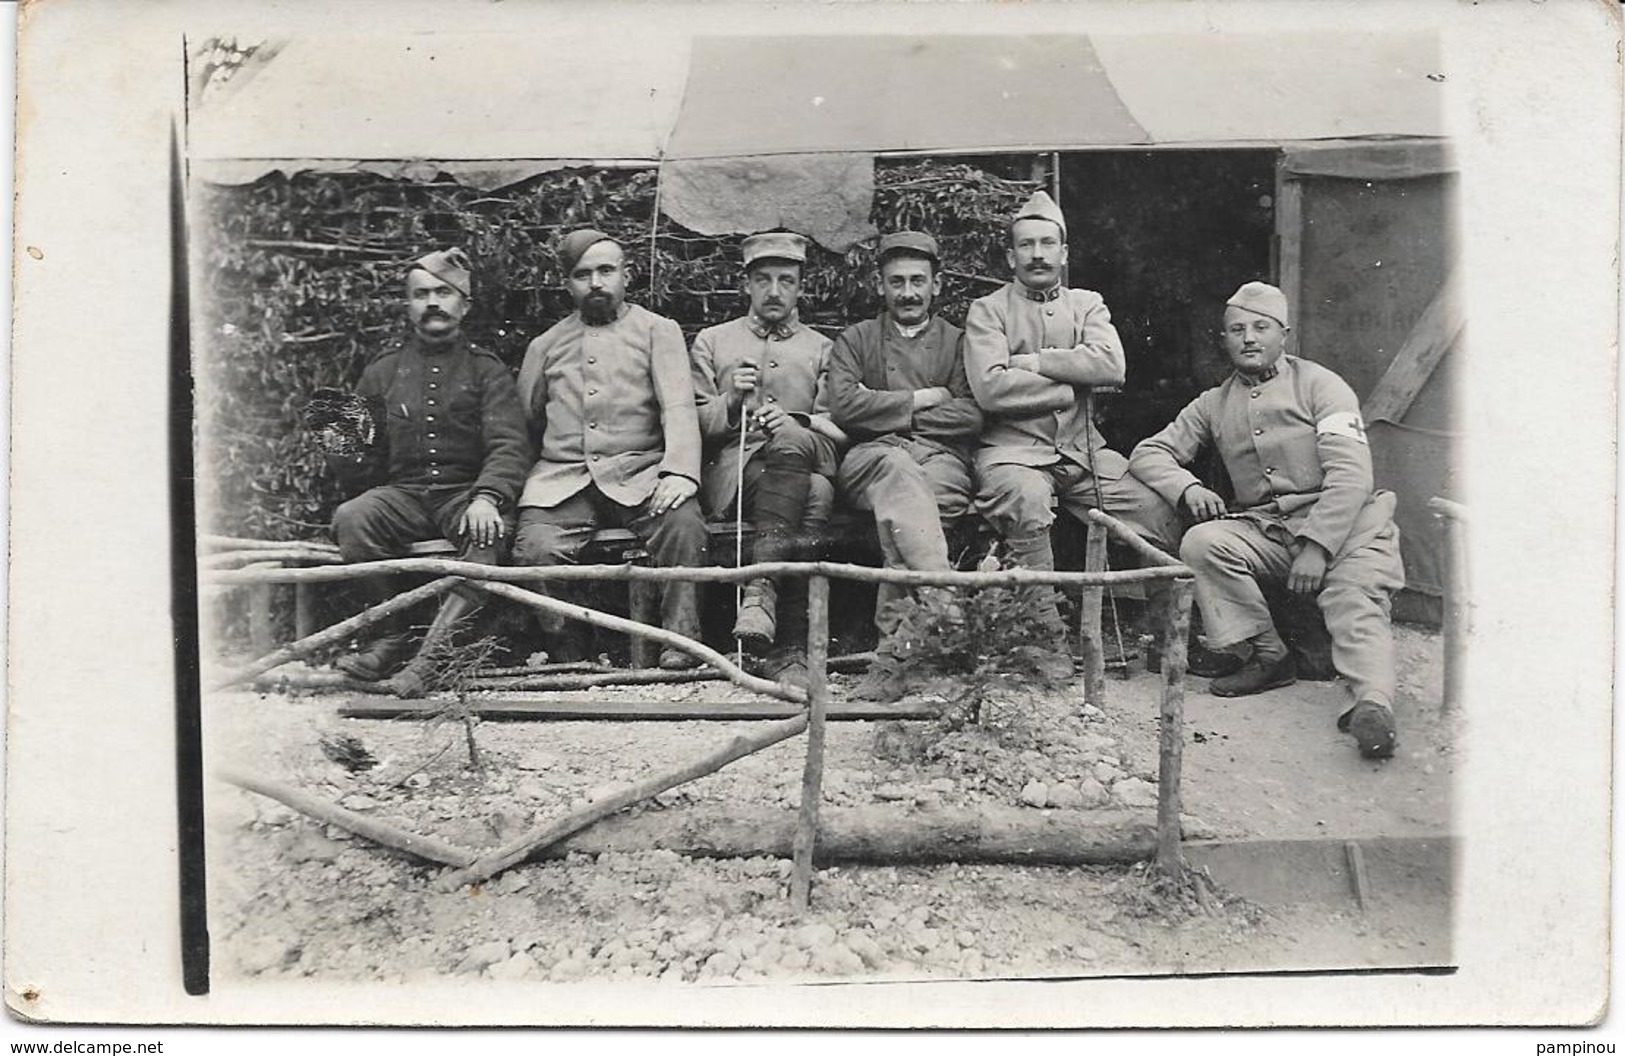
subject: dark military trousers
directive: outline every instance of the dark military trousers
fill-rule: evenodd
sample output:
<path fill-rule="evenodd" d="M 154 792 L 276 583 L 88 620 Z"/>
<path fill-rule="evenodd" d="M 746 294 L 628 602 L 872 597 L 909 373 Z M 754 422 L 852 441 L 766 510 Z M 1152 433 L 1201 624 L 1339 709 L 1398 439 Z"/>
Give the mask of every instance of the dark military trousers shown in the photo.
<path fill-rule="evenodd" d="M 591 484 L 553 508 L 527 507 L 520 510 L 514 546 L 515 564 L 543 567 L 573 562 L 599 528 L 623 528 L 634 532 L 646 546 L 657 567 L 704 567 L 707 536 L 704 520 L 697 502 L 691 499 L 661 515 L 650 515 L 648 500 L 635 506 L 624 506 L 605 496 L 596 486 Z M 662 584 L 662 627 L 698 640 L 700 636 L 697 584 L 688 581 Z M 542 627 L 554 633 L 563 626 L 563 619 L 541 619 Z"/>

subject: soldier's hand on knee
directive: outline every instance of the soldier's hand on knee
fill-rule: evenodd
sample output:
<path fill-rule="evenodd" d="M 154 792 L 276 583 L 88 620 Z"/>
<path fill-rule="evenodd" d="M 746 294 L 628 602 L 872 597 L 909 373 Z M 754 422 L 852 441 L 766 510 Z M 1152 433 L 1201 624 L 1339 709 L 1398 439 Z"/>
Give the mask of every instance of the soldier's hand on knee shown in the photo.
<path fill-rule="evenodd" d="M 1193 484 L 1182 494 L 1182 500 L 1191 513 L 1198 521 L 1205 522 L 1221 516 L 1228 512 L 1223 498 L 1213 491 L 1199 484 Z"/>
<path fill-rule="evenodd" d="M 696 483 L 686 477 L 674 474 L 669 474 L 660 478 L 649 501 L 649 513 L 654 516 L 660 516 L 691 498 L 697 491 L 698 487 Z"/>
<path fill-rule="evenodd" d="M 1303 540 L 1299 551 L 1295 557 L 1288 575 L 1287 586 L 1292 593 L 1303 595 L 1317 593 L 1323 582 L 1331 557 L 1320 544 L 1307 540 Z"/>
<path fill-rule="evenodd" d="M 458 530 L 461 535 L 476 546 L 485 547 L 493 545 L 505 535 L 505 526 L 496 504 L 489 496 L 481 495 L 475 497 L 468 505 L 459 523 Z"/>

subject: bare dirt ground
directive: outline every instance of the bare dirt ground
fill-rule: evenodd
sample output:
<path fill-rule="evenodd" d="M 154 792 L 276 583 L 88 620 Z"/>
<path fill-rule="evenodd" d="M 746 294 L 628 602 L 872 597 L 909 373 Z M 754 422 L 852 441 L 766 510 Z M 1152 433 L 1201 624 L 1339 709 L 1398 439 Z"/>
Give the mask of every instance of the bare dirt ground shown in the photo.
<path fill-rule="evenodd" d="M 776 858 L 690 859 L 668 851 L 582 855 L 521 865 L 476 888 L 441 894 L 431 885 L 444 870 L 395 854 L 250 793 L 214 781 L 208 786 L 210 922 L 217 971 L 240 976 L 402 981 L 456 975 L 544 981 L 627 978 L 723 984 L 842 979 L 1003 978 L 1381 966 L 1448 962 L 1448 889 L 1425 901 L 1380 890 L 1362 913 L 1354 901 L 1256 904 L 1237 898 L 1202 908 L 1158 890 L 1145 867 L 841 866 L 817 871 L 811 913 L 796 917 L 788 903 L 789 861 Z M 754 722 L 483 722 L 475 730 L 484 772 L 471 771 L 460 726 L 336 718 L 343 697 L 235 693 L 206 701 L 207 763 L 247 770 L 405 827 L 480 851 L 650 771 L 697 757 Z M 1303 683 L 1256 697 L 1225 702 L 1191 678 L 1186 703 L 1184 790 L 1188 838 L 1339 838 L 1449 834 L 1456 737 L 1439 710 L 1439 641 L 1434 634 L 1398 627 L 1400 751 L 1390 762 L 1365 762 L 1333 724 L 1345 691 L 1333 683 Z M 1028 809 L 1154 806 L 1159 678 L 1144 673 L 1108 683 L 1105 709 L 1083 708 L 1081 692 L 1013 695 L 988 725 L 928 741 L 926 723 L 832 722 L 826 751 L 825 802 L 833 807 L 885 804 L 919 812 L 992 803 Z M 794 807 L 798 800 L 805 740 L 797 737 L 638 807 L 649 812 L 690 804 Z M 593 691 L 591 698 L 739 699 L 743 693 L 725 682 Z M 353 735 L 380 763 L 353 775 L 321 753 L 321 735 Z M 838 698 L 856 679 L 832 678 Z"/>

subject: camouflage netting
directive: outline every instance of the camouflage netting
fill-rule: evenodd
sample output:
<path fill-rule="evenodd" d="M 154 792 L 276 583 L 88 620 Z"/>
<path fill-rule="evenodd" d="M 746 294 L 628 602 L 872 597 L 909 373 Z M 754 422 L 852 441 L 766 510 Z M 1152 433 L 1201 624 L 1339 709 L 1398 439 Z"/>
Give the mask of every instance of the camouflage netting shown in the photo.
<path fill-rule="evenodd" d="M 702 237 L 662 220 L 651 224 L 657 182 L 651 169 L 572 169 L 550 173 L 499 192 L 484 192 L 451 182 L 413 183 L 364 174 L 272 176 L 242 187 L 202 186 L 196 200 L 199 325 L 193 337 L 199 372 L 200 471 L 210 531 L 269 539 L 313 538 L 324 533 L 339 495 L 300 419 L 300 411 L 319 388 L 353 388 L 369 356 L 381 345 L 405 335 L 401 265 L 432 249 L 459 244 L 474 258 L 475 305 L 465 325 L 470 335 L 517 369 L 527 343 L 571 310 L 551 248 L 564 231 L 591 224 L 624 241 L 632 264 L 631 299 L 680 322 L 687 336 L 742 312 L 736 237 Z M 944 315 L 959 323 L 969 302 L 1003 280 L 1003 220 L 1036 186 L 1014 176 L 1027 170 L 1025 158 L 968 163 L 928 159 L 877 162 L 873 223 L 883 232 L 914 226 L 936 234 L 945 256 Z M 812 247 L 804 284 L 802 318 L 830 335 L 879 309 L 869 279 L 873 244 L 863 244 L 842 257 Z"/>

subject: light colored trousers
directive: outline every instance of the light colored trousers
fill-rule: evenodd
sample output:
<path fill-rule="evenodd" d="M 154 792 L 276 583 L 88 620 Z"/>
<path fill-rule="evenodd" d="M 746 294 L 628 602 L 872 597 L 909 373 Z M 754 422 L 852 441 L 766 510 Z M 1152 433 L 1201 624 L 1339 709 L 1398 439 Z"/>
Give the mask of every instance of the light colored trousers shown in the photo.
<path fill-rule="evenodd" d="M 1317 599 L 1331 639 L 1334 666 L 1351 687 L 1354 701 L 1373 700 L 1392 706 L 1395 686 L 1395 654 L 1390 619 L 1391 594 L 1405 584 L 1397 528 L 1390 521 L 1372 536 L 1358 542 L 1330 563 Z M 1253 518 L 1228 518 L 1197 524 L 1184 535 L 1179 558 L 1195 572 L 1195 591 L 1209 648 L 1220 650 L 1235 646 L 1274 627 L 1260 583 L 1286 581 L 1294 556 L 1293 548 L 1280 540 L 1290 537 L 1284 524 L 1272 524 L 1269 531 Z"/>
<path fill-rule="evenodd" d="M 860 443 L 847 452 L 838 473 L 838 486 L 846 502 L 854 508 L 873 511 L 884 567 L 933 571 L 948 570 L 951 566 L 942 522 L 962 516 L 970 510 L 972 483 L 968 464 L 956 454 L 933 444 L 901 436 Z M 893 628 L 883 614 L 886 605 L 907 595 L 907 587 L 881 583 L 877 594 L 876 623 L 884 634 Z"/>

